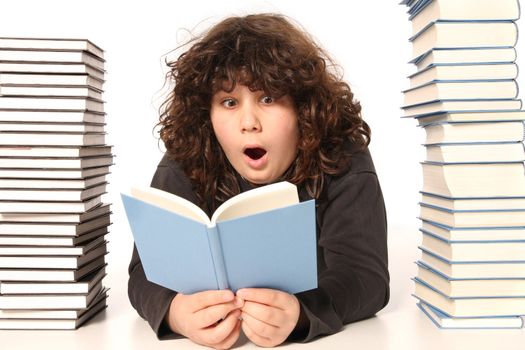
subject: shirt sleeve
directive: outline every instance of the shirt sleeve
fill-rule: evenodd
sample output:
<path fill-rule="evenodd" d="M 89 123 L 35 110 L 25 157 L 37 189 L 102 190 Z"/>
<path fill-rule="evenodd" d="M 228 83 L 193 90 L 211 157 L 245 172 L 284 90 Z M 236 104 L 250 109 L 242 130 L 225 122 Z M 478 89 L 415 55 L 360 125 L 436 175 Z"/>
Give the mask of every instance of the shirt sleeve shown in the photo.
<path fill-rule="evenodd" d="M 167 313 L 172 300 L 177 293 L 147 280 L 142 264 L 135 245 L 134 246 L 131 261 L 129 267 L 128 294 L 131 304 L 136 310 L 141 317 L 147 320 L 153 330 L 159 339 L 169 339 L 182 337 L 171 330 L 164 321 L 165 316 Z M 168 192 L 174 193 L 187 199 L 195 201 L 194 195 L 191 191 L 191 186 L 188 179 L 183 175 L 181 171 L 165 165 L 166 160 L 163 160 L 158 166 L 151 183 L 152 187 L 158 188 Z"/>
<path fill-rule="evenodd" d="M 383 198 L 376 174 L 372 171 L 364 171 L 356 173 L 349 173 L 330 184 L 325 202 L 319 204 L 317 216 L 319 234 L 318 247 L 318 288 L 297 294 L 301 307 L 300 322 L 304 328 L 295 330 L 290 336 L 290 340 L 306 342 L 318 336 L 336 333 L 346 324 L 372 316 L 386 305 L 389 299 L 389 280 L 387 250 L 387 234 L 386 215 Z"/>

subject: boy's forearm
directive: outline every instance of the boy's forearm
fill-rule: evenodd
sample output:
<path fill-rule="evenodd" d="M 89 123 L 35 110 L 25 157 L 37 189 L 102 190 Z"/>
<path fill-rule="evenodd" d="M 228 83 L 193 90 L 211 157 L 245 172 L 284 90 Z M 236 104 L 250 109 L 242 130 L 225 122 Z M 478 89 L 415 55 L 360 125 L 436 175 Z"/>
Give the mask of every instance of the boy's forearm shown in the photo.
<path fill-rule="evenodd" d="M 140 316 L 148 322 L 159 339 L 169 339 L 179 337 L 179 335 L 173 332 L 164 321 L 166 315 L 172 300 L 177 293 L 148 281 L 145 274 L 135 249 L 133 255 L 129 269 L 128 294 L 130 302 Z"/>

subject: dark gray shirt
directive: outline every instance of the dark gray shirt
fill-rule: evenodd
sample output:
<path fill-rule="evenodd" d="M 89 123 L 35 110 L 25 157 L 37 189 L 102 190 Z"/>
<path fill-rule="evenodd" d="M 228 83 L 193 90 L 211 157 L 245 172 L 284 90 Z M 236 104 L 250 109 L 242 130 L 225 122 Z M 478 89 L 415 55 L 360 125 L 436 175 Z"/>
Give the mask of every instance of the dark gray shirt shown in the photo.
<path fill-rule="evenodd" d="M 308 341 L 318 336 L 336 333 L 345 324 L 370 317 L 385 306 L 389 299 L 389 280 L 387 250 L 387 232 L 386 215 L 383 197 L 370 154 L 368 150 L 353 154 L 348 171 L 337 177 L 325 176 L 325 185 L 322 196 L 316 201 L 318 279 L 318 288 L 308 291 L 296 294 L 301 306 L 300 321 L 288 340 L 299 341 Z M 178 338 L 163 322 L 171 301 L 177 293 L 147 280 L 135 246 L 129 268 L 128 294 L 132 305 L 143 318 L 147 320 L 160 339 Z M 158 166 L 152 181 L 152 186 L 178 195 L 198 204 L 189 179 L 174 160 L 164 156 Z M 301 201 L 311 199 L 304 188 L 298 187 Z M 252 189 L 251 185 L 241 180 L 241 191 Z"/>

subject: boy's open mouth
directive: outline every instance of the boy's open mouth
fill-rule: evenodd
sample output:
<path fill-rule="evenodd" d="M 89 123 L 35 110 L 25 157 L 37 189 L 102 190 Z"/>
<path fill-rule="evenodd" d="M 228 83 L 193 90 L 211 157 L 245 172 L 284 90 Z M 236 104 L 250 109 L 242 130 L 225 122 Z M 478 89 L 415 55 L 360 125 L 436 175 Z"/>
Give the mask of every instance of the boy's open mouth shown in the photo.
<path fill-rule="evenodd" d="M 265 149 L 259 147 L 255 147 L 253 148 L 249 148 L 245 149 L 244 154 L 248 156 L 250 158 L 254 160 L 257 160 L 263 157 L 267 152 Z"/>

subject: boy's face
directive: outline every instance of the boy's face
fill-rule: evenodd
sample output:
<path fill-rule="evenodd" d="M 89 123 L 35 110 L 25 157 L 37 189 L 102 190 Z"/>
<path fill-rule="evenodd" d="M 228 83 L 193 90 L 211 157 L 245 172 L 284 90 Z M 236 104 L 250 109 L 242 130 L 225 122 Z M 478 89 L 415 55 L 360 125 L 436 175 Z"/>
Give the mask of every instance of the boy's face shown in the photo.
<path fill-rule="evenodd" d="M 296 112 L 291 97 L 285 96 L 276 100 L 261 91 L 252 91 L 246 86 L 238 84 L 232 92 L 219 91 L 213 95 L 211 103 L 211 120 L 215 134 L 229 161 L 237 172 L 244 178 L 254 184 L 264 184 L 274 182 L 287 170 L 296 157 L 299 134 Z"/>

